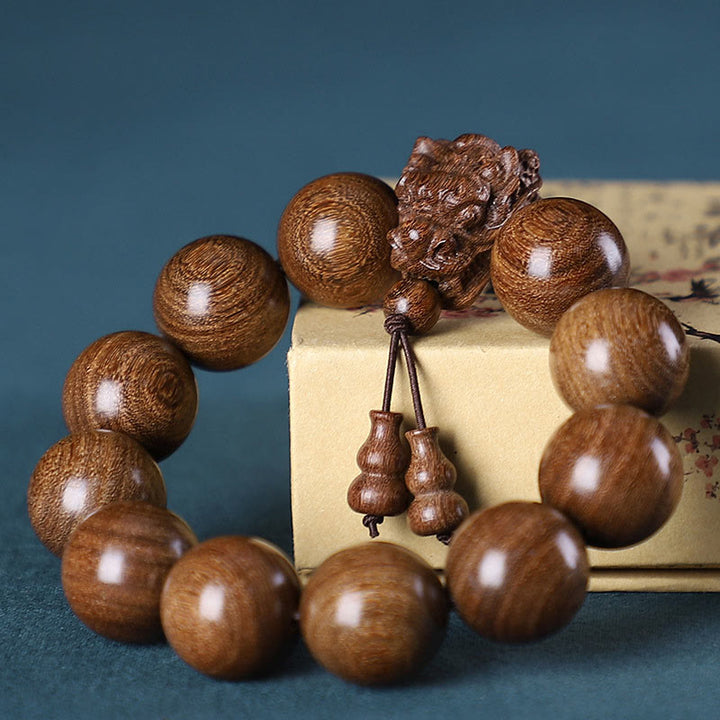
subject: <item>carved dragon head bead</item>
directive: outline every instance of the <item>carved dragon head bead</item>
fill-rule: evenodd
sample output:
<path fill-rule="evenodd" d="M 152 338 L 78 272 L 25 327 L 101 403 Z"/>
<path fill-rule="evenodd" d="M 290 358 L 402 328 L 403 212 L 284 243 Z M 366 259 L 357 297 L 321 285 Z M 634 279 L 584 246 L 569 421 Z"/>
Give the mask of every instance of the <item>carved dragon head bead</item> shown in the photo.
<path fill-rule="evenodd" d="M 537 199 L 541 183 L 538 155 L 533 151 L 501 146 L 484 135 L 464 134 L 453 141 L 418 138 L 397 186 L 399 225 L 387 235 L 392 248 L 391 264 L 406 277 L 426 280 L 437 286 L 445 309 L 459 309 L 470 306 L 489 280 L 489 254 L 497 231 L 509 218 L 513 211 Z"/>

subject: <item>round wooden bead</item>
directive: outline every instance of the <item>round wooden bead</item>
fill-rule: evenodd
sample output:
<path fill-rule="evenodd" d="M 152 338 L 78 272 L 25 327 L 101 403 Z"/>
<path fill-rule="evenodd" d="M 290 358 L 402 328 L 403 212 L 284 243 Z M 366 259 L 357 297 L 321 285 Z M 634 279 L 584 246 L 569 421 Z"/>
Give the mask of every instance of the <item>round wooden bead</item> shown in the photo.
<path fill-rule="evenodd" d="M 125 433 L 143 445 L 157 461 L 167 457 L 183 442 L 191 430 L 197 410 L 197 386 L 192 370 L 181 352 L 165 339 L 144 332 L 124 331 L 102 337 L 87 347 L 73 363 L 65 380 L 63 392 L 63 411 L 67 426 L 72 433 L 88 429 L 107 429 Z"/>
<path fill-rule="evenodd" d="M 437 323 L 441 313 L 441 298 L 436 288 L 427 281 L 407 278 L 399 281 L 389 290 L 384 299 L 383 307 L 385 315 L 401 314 L 407 318 L 414 334 L 426 334 Z"/>
<path fill-rule="evenodd" d="M 192 549 L 177 562 L 168 575 L 161 598 L 161 619 L 168 642 L 182 659 L 198 671 L 219 679 L 236 680 L 267 670 L 286 650 L 297 629 L 296 615 L 300 596 L 300 585 L 294 568 L 281 551 L 269 543 L 258 539 L 235 536 L 213 538 Z"/>
<path fill-rule="evenodd" d="M 397 200 L 391 188 L 377 178 L 357 173 L 339 173 L 318 178 L 302 188 L 291 200 L 282 215 L 278 231 L 278 248 L 280 261 L 290 281 L 310 299 L 320 304 L 335 307 L 357 307 L 380 300 L 399 274 L 389 265 L 391 248 L 386 234 L 398 224 Z"/>
<path fill-rule="evenodd" d="M 161 639 L 160 598 L 164 581 L 171 567 L 198 540 L 184 521 L 172 512 L 143 502 L 129 501 L 105 506 L 82 522 L 70 536 L 62 557 L 62 584 L 70 606 L 79 619 L 94 631 L 108 638 L 128 642 L 151 642 Z"/>
<path fill-rule="evenodd" d="M 376 541 L 340 551 L 326 560 L 310 578 L 301 598 L 300 609 L 301 631 L 308 647 L 316 660 L 328 670 L 346 680 L 365 685 L 387 684 L 401 681 L 415 674 L 438 648 L 444 635 L 448 616 L 448 602 L 443 588 L 434 572 L 425 562 L 409 551 L 398 546 Z"/>
<path fill-rule="evenodd" d="M 589 566 L 585 546 L 577 529 L 558 510 L 536 503 L 510 502 L 473 513 L 458 530 L 453 538 L 447 558 L 446 575 L 449 589 L 459 614 L 479 634 L 494 640 L 513 642 L 524 642 L 539 639 L 566 626 L 583 603 L 589 576 Z"/>
<path fill-rule="evenodd" d="M 160 331 L 177 345 L 194 364 L 212 370 L 231 370 L 246 366 L 258 360 L 271 350 L 281 336 L 287 323 L 290 302 L 287 283 L 279 265 L 263 248 L 246 239 L 230 236 L 210 236 L 192 242 L 177 252 L 162 269 L 156 284 L 154 295 L 154 315 Z"/>
<path fill-rule="evenodd" d="M 568 198 L 551 198 L 537 201 L 515 212 L 499 232 L 491 254 L 491 277 L 494 290 L 506 310 L 517 322 L 538 333 L 549 336 L 563 312 L 584 295 L 598 289 L 626 285 L 629 271 L 629 258 L 622 235 L 609 218 L 596 208 L 584 202 Z"/>
<path fill-rule="evenodd" d="M 644 540 L 661 527 L 670 516 L 680 500 L 683 484 L 683 463 L 672 436 L 659 421 L 639 409 L 624 405 L 610 405 L 576 413 L 557 430 L 546 447 L 540 464 L 539 479 L 542 500 L 558 509 L 577 525 L 590 545 L 609 548 L 624 547 Z"/>
<path fill-rule="evenodd" d="M 83 519 L 105 505 L 122 500 L 139 500 L 163 507 L 166 503 L 166 489 L 160 469 L 144 448 L 125 434 L 102 430 L 89 430 L 70 435 L 52 446 L 39 461 L 32 475 L 28 490 L 28 512 L 34 530 L 45 546 L 56 555 L 61 555 L 69 535 Z"/>
<path fill-rule="evenodd" d="M 689 372 L 689 350 L 684 331 L 670 309 L 658 299 L 639 290 L 615 288 L 596 292 L 582 299 L 565 313 L 558 323 L 550 343 L 550 368 L 556 389 L 575 411 L 606 403 L 631 404 L 657 415 L 664 413 L 683 391 Z"/>

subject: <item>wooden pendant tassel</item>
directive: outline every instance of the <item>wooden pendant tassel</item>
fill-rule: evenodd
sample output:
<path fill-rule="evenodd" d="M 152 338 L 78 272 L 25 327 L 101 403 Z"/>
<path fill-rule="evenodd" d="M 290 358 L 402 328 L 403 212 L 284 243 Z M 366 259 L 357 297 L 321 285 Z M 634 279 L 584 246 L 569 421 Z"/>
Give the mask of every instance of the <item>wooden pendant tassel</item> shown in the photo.
<path fill-rule="evenodd" d="M 414 497 L 408 508 L 408 524 L 413 533 L 423 536 L 435 535 L 444 545 L 449 543 L 452 533 L 469 514 L 469 509 L 465 500 L 453 490 L 456 480 L 456 468 L 443 453 L 438 442 L 438 428 L 426 426 L 420 393 L 415 362 L 406 332 L 400 332 L 399 337 L 405 356 L 416 418 L 417 429 L 406 432 L 405 436 L 410 445 L 411 459 L 405 478 L 406 487 Z"/>
<path fill-rule="evenodd" d="M 390 408 L 399 341 L 399 332 L 392 332 L 391 338 L 382 410 L 370 410 L 371 429 L 367 439 L 358 452 L 357 463 L 361 472 L 350 485 L 347 496 L 348 505 L 355 511 L 364 514 L 363 523 L 368 529 L 371 538 L 379 537 L 377 526 L 383 522 L 385 516 L 394 516 L 403 513 L 407 508 L 411 498 L 405 484 L 405 473 L 409 463 L 410 455 L 400 433 L 403 417 L 401 413 L 391 412 Z"/>
<path fill-rule="evenodd" d="M 456 469 L 439 447 L 437 427 L 426 427 L 409 431 L 405 435 L 410 445 L 411 453 L 410 465 L 405 477 L 406 487 L 415 496 L 408 509 L 408 523 L 413 533 L 423 536 L 436 535 L 441 542 L 448 544 L 453 532 L 468 515 L 469 511 L 466 501 L 453 489 L 456 481 Z"/>

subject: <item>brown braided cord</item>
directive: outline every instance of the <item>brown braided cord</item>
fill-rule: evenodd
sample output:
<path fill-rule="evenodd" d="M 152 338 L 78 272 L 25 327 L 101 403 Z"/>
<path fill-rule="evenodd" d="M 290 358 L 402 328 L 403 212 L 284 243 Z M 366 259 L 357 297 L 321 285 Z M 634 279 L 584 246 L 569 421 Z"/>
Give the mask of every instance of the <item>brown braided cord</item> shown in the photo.
<path fill-rule="evenodd" d="M 424 430 L 426 427 L 414 356 L 408 337 L 411 331 L 411 325 L 407 317 L 398 312 L 387 317 L 384 324 L 385 329 L 391 336 L 391 348 L 388 363 L 388 371 L 386 379 L 385 397 L 387 401 L 387 409 L 384 402 L 383 409 L 389 410 L 389 395 L 392 391 L 392 386 L 394 375 L 394 364 L 391 370 L 390 362 L 396 363 L 397 346 L 398 342 L 402 345 L 407 368 L 417 427 Z"/>

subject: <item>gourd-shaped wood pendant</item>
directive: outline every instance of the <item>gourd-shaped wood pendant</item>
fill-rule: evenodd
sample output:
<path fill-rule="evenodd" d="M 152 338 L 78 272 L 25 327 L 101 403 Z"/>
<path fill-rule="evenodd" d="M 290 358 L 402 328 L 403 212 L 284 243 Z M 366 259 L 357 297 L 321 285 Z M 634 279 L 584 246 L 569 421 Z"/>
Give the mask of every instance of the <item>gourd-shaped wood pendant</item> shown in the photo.
<path fill-rule="evenodd" d="M 415 496 L 408 509 L 408 524 L 413 533 L 423 536 L 435 535 L 443 542 L 449 542 L 451 534 L 467 516 L 469 511 L 466 501 L 453 489 L 456 481 L 456 469 L 440 448 L 437 427 L 427 427 L 409 431 L 405 435 L 410 445 L 411 453 L 411 460 L 405 479 L 406 488 Z"/>
<path fill-rule="evenodd" d="M 426 427 L 418 383 L 416 366 L 408 336 L 415 326 L 406 313 L 390 312 L 384 326 L 391 337 L 382 411 L 370 411 L 371 429 L 368 438 L 358 452 L 357 461 L 362 472 L 350 485 L 347 498 L 349 506 L 357 512 L 364 513 L 363 523 L 373 538 L 379 535 L 377 527 L 386 516 L 398 515 L 408 508 L 408 519 L 411 530 L 418 535 L 434 535 L 447 544 L 453 531 L 469 513 L 467 504 L 453 489 L 456 478 L 455 468 L 443 453 L 438 443 L 436 427 Z M 402 414 L 389 411 L 399 346 L 403 349 L 411 388 L 417 428 L 404 434 L 410 445 L 410 454 L 402 442 L 400 428 L 403 419 Z"/>
<path fill-rule="evenodd" d="M 347 496 L 348 504 L 354 511 L 364 514 L 363 523 L 368 529 L 372 538 L 378 536 L 377 524 L 382 523 L 384 517 L 399 515 L 406 510 L 411 498 L 405 484 L 405 474 L 410 458 L 410 453 L 400 434 L 400 428 L 403 418 L 401 413 L 373 409 L 370 413 L 371 426 L 369 436 L 358 452 L 357 463 L 361 472 L 350 485 Z"/>

